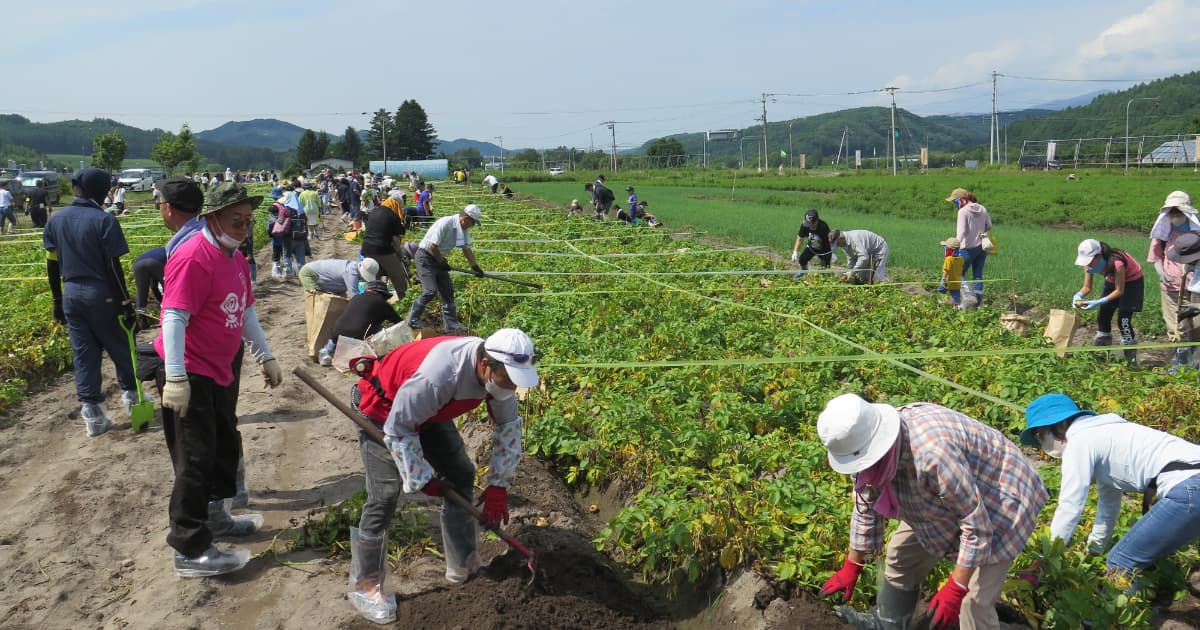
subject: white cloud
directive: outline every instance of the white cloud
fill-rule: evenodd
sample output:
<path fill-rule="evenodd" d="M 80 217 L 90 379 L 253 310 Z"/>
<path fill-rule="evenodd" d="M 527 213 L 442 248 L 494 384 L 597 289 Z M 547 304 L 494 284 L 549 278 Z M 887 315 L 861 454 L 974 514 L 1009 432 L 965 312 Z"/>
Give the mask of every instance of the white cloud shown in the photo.
<path fill-rule="evenodd" d="M 1182 0 L 1157 0 L 1140 12 L 1118 20 L 1094 38 L 1078 47 L 1064 71 L 1076 76 L 1114 76 L 1138 78 L 1152 78 L 1175 72 L 1194 71 L 1200 64 L 1200 5 Z"/>

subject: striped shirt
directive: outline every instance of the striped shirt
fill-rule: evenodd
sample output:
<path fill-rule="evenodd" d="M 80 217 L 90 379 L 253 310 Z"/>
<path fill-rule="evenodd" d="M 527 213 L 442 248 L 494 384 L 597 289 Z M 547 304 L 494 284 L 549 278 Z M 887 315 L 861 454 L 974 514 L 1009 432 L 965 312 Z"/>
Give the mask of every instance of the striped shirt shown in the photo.
<path fill-rule="evenodd" d="M 1018 446 L 998 431 L 956 411 L 931 403 L 915 403 L 898 408 L 901 421 L 901 452 L 893 485 L 900 508 L 900 519 L 911 525 L 922 547 L 930 554 L 956 558 L 956 564 L 971 568 L 1011 561 L 1020 553 L 1037 524 L 1038 513 L 1048 498 L 1044 484 Z M 850 548 L 872 554 L 882 548 L 887 519 L 859 503 L 851 522 Z"/>

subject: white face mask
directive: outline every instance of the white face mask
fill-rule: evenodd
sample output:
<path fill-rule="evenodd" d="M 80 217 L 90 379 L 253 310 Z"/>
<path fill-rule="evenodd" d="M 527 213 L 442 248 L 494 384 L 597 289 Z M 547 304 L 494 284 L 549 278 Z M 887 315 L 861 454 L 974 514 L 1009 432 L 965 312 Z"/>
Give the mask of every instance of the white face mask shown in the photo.
<path fill-rule="evenodd" d="M 1047 431 L 1040 437 L 1040 445 L 1043 451 L 1048 455 L 1056 459 L 1061 459 L 1065 446 L 1065 442 L 1056 437 L 1052 431 Z"/>
<path fill-rule="evenodd" d="M 242 241 L 224 232 L 223 230 L 219 233 L 217 233 L 217 223 L 214 221 L 210 226 L 210 228 L 220 245 L 224 248 L 230 250 L 235 250 L 240 247 Z"/>
<path fill-rule="evenodd" d="M 485 385 L 485 390 L 496 400 L 505 400 L 515 396 L 515 390 L 502 387 L 497 384 L 494 380 L 494 378 L 489 378 L 488 382 Z"/>
<path fill-rule="evenodd" d="M 1172 213 L 1169 219 L 1171 225 L 1178 227 L 1183 225 L 1187 222 L 1187 218 L 1181 213 Z"/>

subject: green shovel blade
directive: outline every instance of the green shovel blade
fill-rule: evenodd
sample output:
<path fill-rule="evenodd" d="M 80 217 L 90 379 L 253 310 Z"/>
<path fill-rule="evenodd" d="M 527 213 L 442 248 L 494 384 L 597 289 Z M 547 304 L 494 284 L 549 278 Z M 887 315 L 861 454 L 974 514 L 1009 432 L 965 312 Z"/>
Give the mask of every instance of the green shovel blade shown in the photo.
<path fill-rule="evenodd" d="M 150 400 L 142 400 L 131 407 L 131 429 L 135 432 L 141 432 L 154 418 L 154 403 Z M 141 398 L 141 394 L 139 390 L 139 398 Z"/>

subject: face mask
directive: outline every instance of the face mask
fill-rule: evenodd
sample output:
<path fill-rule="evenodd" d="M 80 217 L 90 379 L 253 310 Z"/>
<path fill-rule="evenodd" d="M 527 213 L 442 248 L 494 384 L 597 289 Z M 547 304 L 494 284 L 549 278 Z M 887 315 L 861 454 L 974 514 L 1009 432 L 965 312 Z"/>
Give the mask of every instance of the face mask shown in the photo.
<path fill-rule="evenodd" d="M 216 230 L 216 221 L 213 224 L 213 232 L 219 244 L 224 248 L 230 250 L 236 250 L 241 245 L 242 241 L 223 232 L 218 234 Z"/>
<path fill-rule="evenodd" d="M 1087 272 L 1093 274 L 1102 274 L 1107 265 L 1107 260 L 1103 258 L 1100 258 L 1099 262 L 1093 267 L 1087 269 Z"/>
<path fill-rule="evenodd" d="M 1052 431 L 1047 431 L 1040 437 L 1040 445 L 1043 451 L 1048 455 L 1056 459 L 1061 459 L 1065 446 L 1065 442 L 1057 438 Z"/>
<path fill-rule="evenodd" d="M 485 385 L 485 390 L 496 400 L 505 400 L 515 396 L 515 390 L 500 387 L 491 377 Z"/>
<path fill-rule="evenodd" d="M 1172 226 L 1178 227 L 1187 224 L 1187 218 L 1181 214 L 1172 214 L 1169 220 Z"/>

